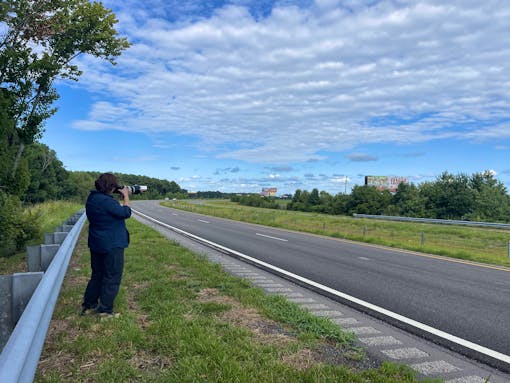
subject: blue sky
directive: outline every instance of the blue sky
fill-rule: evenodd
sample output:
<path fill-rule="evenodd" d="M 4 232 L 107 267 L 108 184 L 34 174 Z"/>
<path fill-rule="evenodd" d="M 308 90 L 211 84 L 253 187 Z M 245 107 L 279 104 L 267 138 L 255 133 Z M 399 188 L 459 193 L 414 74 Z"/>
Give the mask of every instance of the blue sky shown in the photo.
<path fill-rule="evenodd" d="M 362 183 L 365 175 L 394 175 L 408 177 L 414 184 L 432 180 L 444 171 L 469 174 L 490 170 L 510 189 L 510 22 L 510 3 L 506 1 L 366 0 L 207 0 L 203 1 L 159 0 L 107 0 L 102 3 L 116 13 L 119 23 L 116 28 L 134 44 L 119 58 L 116 67 L 87 56 L 78 57 L 76 63 L 84 72 L 78 83 L 59 81 L 59 112 L 48 121 L 42 142 L 53 148 L 68 170 L 108 171 L 140 174 L 174 181 L 190 191 L 258 192 L 264 187 L 277 187 L 279 194 L 314 188 L 336 194 Z"/>

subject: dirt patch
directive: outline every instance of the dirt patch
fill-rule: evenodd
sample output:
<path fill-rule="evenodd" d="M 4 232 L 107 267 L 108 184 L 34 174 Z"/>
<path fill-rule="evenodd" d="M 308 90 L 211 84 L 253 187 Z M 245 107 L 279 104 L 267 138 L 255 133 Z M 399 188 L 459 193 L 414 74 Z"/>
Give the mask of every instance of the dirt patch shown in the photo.
<path fill-rule="evenodd" d="M 159 355 L 154 355 L 144 351 L 140 351 L 129 360 L 129 364 L 135 368 L 142 371 L 158 373 L 161 370 L 165 369 L 172 365 L 173 361 L 169 358 L 162 357 Z"/>
<path fill-rule="evenodd" d="M 259 314 L 255 309 L 242 306 L 238 301 L 231 297 L 221 295 L 217 289 L 202 289 L 198 295 L 199 302 L 213 302 L 221 304 L 230 305 L 230 309 L 218 315 L 218 319 L 234 326 L 251 330 L 256 340 L 262 344 L 271 345 L 278 345 L 287 344 L 296 340 L 292 334 L 277 323 Z"/>
<path fill-rule="evenodd" d="M 307 348 L 299 350 L 295 353 L 288 355 L 284 355 L 282 358 L 282 362 L 287 365 L 299 371 L 303 371 L 309 369 L 320 361 L 320 357 L 317 353 L 312 350 Z"/>
<path fill-rule="evenodd" d="M 198 294 L 198 298 L 199 302 L 213 302 L 228 305 L 232 308 L 218 315 L 218 319 L 235 326 L 250 330 L 253 334 L 255 341 L 265 345 L 284 346 L 293 342 L 298 341 L 294 335 L 279 324 L 259 314 L 255 309 L 242 306 L 242 304 L 233 298 L 226 296 L 220 294 L 219 290 L 210 288 L 201 290 Z M 353 351 L 344 349 L 339 346 L 325 340 L 316 345 L 312 348 L 304 348 L 290 354 L 286 354 L 281 357 L 282 362 L 297 370 L 305 370 L 316 364 L 321 363 L 336 365 L 345 365 L 355 370 L 363 370 L 371 368 L 377 368 L 380 364 L 367 358 L 361 357 Z"/>

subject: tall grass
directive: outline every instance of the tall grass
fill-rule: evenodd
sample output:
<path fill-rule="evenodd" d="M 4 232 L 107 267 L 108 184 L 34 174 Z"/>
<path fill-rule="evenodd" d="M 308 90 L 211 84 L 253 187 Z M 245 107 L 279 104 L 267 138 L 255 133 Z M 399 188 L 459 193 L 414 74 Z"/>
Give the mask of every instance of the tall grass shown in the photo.
<path fill-rule="evenodd" d="M 84 206 L 76 202 L 62 201 L 50 201 L 26 207 L 26 212 L 39 224 L 39 231 L 38 235 L 27 243 L 27 245 L 35 245 L 42 244 L 44 240 L 44 233 L 53 232 L 56 226 L 62 225 L 61 224 Z M 8 257 L 0 257 L 0 274 L 11 274 L 15 272 L 27 272 L 26 259 L 26 252 L 25 250 Z"/>
<path fill-rule="evenodd" d="M 263 209 L 243 206 L 227 201 L 208 201 L 198 204 L 185 201 L 169 201 L 161 203 L 166 206 L 199 213 L 275 227 L 376 244 L 416 251 L 499 265 L 510 266 L 510 260 L 508 256 L 508 246 L 510 239 L 510 230 L 407 222 L 379 221 L 332 215 L 281 210 Z"/>
<path fill-rule="evenodd" d="M 70 201 L 49 201 L 43 203 L 37 204 L 26 208 L 29 213 L 38 218 L 40 225 L 40 230 L 39 237 L 31 241 L 31 244 L 36 244 L 41 243 L 44 239 L 44 233 L 53 232 L 56 226 L 60 225 L 68 218 L 84 207 L 82 204 Z"/>
<path fill-rule="evenodd" d="M 218 266 L 166 239 L 154 230 L 133 220 L 128 220 L 128 227 L 131 233 L 131 245 L 126 251 L 124 275 L 120 293 L 115 302 L 115 309 L 122 314 L 120 318 L 104 321 L 96 316 L 79 317 L 78 313 L 82 296 L 89 274 L 89 258 L 85 234 L 80 238 L 61 292 L 36 377 L 35 382 L 267 382 L 357 382 L 371 383 L 418 382 L 415 374 L 408 368 L 387 364 L 375 369 L 367 368 L 361 353 L 352 346 L 352 338 L 327 319 L 316 317 L 281 297 L 269 296 L 246 281 L 229 275 Z M 344 363 L 331 363 L 331 354 Z"/>

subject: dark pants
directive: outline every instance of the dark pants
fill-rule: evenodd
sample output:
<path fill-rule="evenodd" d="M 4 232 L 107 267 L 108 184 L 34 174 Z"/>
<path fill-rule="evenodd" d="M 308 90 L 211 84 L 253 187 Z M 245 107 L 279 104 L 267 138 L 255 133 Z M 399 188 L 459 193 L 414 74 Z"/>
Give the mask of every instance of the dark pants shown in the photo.
<path fill-rule="evenodd" d="M 91 251 L 91 264 L 92 274 L 87 286 L 84 296 L 82 307 L 87 309 L 97 307 L 97 312 L 105 312 L 109 313 L 113 312 L 113 306 L 114 300 L 118 293 L 122 277 L 124 261 L 124 248 L 115 248 L 105 253 L 98 253 Z"/>

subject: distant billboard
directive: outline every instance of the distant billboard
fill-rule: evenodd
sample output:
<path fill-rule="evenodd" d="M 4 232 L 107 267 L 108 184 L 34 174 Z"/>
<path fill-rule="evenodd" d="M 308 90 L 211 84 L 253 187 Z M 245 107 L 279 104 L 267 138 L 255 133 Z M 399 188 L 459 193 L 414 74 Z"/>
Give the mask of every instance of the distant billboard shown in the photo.
<path fill-rule="evenodd" d="M 262 196 L 269 197 L 276 196 L 277 190 L 277 188 L 263 188 L 261 194 Z"/>
<path fill-rule="evenodd" d="M 400 183 L 408 183 L 408 177 L 390 176 L 365 176 L 365 185 L 370 186 L 374 186 L 380 191 L 384 190 L 388 190 L 391 192 L 396 192 L 397 188 Z"/>

